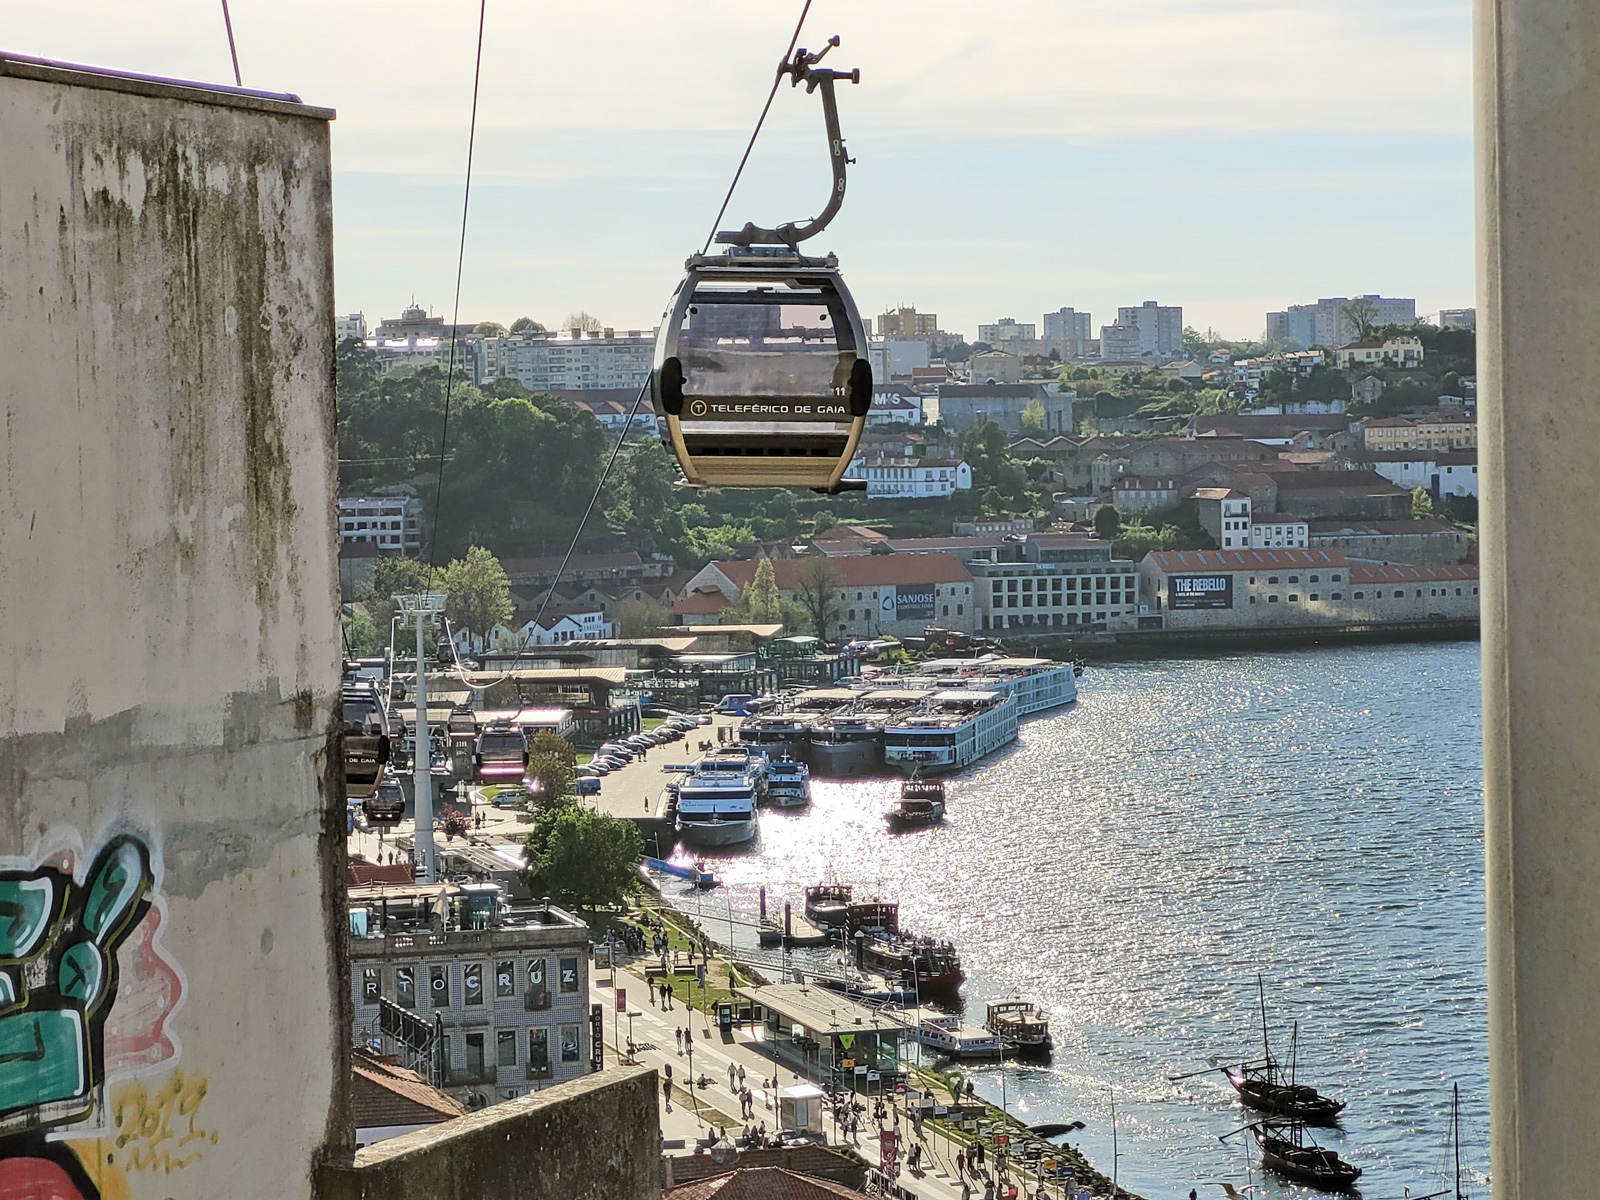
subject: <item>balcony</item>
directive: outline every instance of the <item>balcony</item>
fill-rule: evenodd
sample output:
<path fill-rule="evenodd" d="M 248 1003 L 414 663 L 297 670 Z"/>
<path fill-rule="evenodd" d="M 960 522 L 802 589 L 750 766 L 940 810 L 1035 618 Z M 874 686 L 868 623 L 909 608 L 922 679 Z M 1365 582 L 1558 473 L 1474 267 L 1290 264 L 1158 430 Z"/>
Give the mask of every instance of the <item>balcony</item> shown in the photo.
<path fill-rule="evenodd" d="M 445 1086 L 492 1085 L 497 1081 L 497 1068 L 491 1064 L 483 1064 L 475 1066 L 452 1067 L 446 1073 Z"/>

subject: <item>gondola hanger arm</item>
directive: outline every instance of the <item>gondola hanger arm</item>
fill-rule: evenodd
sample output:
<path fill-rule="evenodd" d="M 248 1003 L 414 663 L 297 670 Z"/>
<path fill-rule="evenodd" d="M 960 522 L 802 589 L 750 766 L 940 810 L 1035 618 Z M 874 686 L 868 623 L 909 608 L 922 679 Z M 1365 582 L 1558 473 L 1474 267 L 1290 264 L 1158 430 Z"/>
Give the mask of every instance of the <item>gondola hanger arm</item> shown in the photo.
<path fill-rule="evenodd" d="M 859 68 L 843 71 L 819 68 L 818 64 L 830 49 L 841 44 L 836 34 L 816 54 L 799 47 L 777 67 L 778 77 L 788 74 L 792 87 L 804 82 L 808 94 L 820 89 L 832 171 L 832 186 L 828 203 L 817 216 L 803 223 L 786 222 L 774 228 L 759 227 L 750 222 L 738 231 L 719 231 L 714 238 L 718 244 L 747 247 L 754 245 L 784 245 L 798 253 L 799 243 L 821 233 L 840 210 L 846 189 L 846 165 L 854 160 L 848 158 L 840 129 L 834 83 L 841 79 L 857 85 L 860 80 Z"/>

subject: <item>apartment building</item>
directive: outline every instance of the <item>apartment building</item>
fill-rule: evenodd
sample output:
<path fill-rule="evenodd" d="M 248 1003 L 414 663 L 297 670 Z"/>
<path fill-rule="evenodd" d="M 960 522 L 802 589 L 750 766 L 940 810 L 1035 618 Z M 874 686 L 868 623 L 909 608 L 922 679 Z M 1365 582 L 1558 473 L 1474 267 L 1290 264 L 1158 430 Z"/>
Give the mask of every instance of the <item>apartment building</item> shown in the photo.
<path fill-rule="evenodd" d="M 623 331 L 607 328 L 599 332 L 572 330 L 550 333 L 522 333 L 494 339 L 489 351 L 493 375 L 514 378 L 531 391 L 614 389 L 639 389 L 648 377 L 653 363 L 655 338 L 654 331 L 629 330 Z"/>
<path fill-rule="evenodd" d="M 893 310 L 887 310 L 876 318 L 876 335 L 881 338 L 905 338 L 926 339 L 934 337 L 939 331 L 937 314 L 920 313 L 913 307 L 900 307 Z"/>
<path fill-rule="evenodd" d="M 866 480 L 868 499 L 947 499 L 958 490 L 969 490 L 972 486 L 970 466 L 964 461 L 957 460 L 874 455 L 858 457 L 852 460 L 847 473 L 849 477 Z"/>
<path fill-rule="evenodd" d="M 1019 323 L 1013 317 L 1001 318 L 996 324 L 979 324 L 977 340 L 996 350 L 1002 350 L 1022 357 L 1038 353 L 1039 349 L 1035 325 L 1031 323 Z"/>
<path fill-rule="evenodd" d="M 1404 334 L 1380 340 L 1354 342 L 1340 346 L 1336 351 L 1336 362 L 1340 369 L 1367 367 L 1386 367 L 1399 370 L 1409 370 L 1419 368 L 1425 360 L 1425 351 L 1420 339 L 1416 335 Z"/>
<path fill-rule="evenodd" d="M 1181 353 L 1183 344 L 1183 311 L 1181 306 L 1163 306 L 1154 301 L 1146 301 L 1142 305 L 1119 307 L 1115 325 L 1103 327 L 1101 333 L 1101 358 L 1130 358 L 1146 356 L 1171 357 Z M 1108 350 L 1108 338 L 1112 345 Z"/>
<path fill-rule="evenodd" d="M 1053 629 L 1067 628 L 1098 630 L 1132 627 L 1138 612 L 1138 580 L 1136 563 L 1113 558 L 1111 544 L 1079 534 L 1038 534 L 1019 539 L 1005 539 L 990 548 L 975 548 L 967 555 L 967 567 L 975 583 L 979 630 Z"/>
<path fill-rule="evenodd" d="M 1054 350 L 1063 358 L 1083 357 L 1089 353 L 1089 348 L 1094 339 L 1091 314 L 1065 307 L 1053 312 L 1042 314 L 1042 351 L 1047 354 Z"/>
<path fill-rule="evenodd" d="M 420 554 L 422 547 L 422 502 L 416 497 L 408 495 L 358 495 L 339 498 L 339 534 L 341 544 L 352 545 L 369 543 L 375 545 L 380 553 Z"/>
<path fill-rule="evenodd" d="M 1268 340 L 1293 342 L 1303 349 L 1319 346 L 1336 347 L 1353 341 L 1361 332 L 1345 311 L 1351 303 L 1350 297 L 1321 298 L 1314 303 L 1288 306 L 1286 310 L 1266 314 Z M 1369 312 L 1372 326 L 1377 329 L 1392 324 L 1411 325 L 1416 319 L 1415 299 L 1387 298 L 1372 293 L 1357 298 Z"/>
<path fill-rule="evenodd" d="M 1363 424 L 1364 447 L 1369 451 L 1432 450 L 1456 450 L 1477 449 L 1477 424 L 1474 412 L 1447 410 L 1439 410 L 1415 419 L 1397 417 L 1372 419 Z"/>

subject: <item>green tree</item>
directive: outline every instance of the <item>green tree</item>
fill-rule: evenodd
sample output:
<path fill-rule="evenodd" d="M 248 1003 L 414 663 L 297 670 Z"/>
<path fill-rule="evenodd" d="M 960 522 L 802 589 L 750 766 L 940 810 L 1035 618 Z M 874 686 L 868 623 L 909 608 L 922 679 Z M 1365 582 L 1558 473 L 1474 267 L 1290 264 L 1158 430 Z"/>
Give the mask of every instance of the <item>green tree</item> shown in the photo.
<path fill-rule="evenodd" d="M 634 889 L 637 877 L 634 869 L 643 852 L 643 839 L 634 823 L 573 805 L 541 815 L 538 822 L 546 827 L 529 838 L 525 848 L 529 868 L 528 875 L 535 891 L 553 895 L 583 909 L 620 904 Z"/>
<path fill-rule="evenodd" d="M 1038 433 L 1044 430 L 1046 422 L 1046 411 L 1041 401 L 1036 397 L 1029 401 L 1020 415 L 1019 422 L 1025 433 Z"/>
<path fill-rule="evenodd" d="M 578 311 L 568 315 L 560 328 L 564 330 L 571 330 L 575 329 L 591 333 L 597 333 L 603 330 L 603 324 L 599 319 L 584 311 Z"/>
<path fill-rule="evenodd" d="M 1000 515 L 1005 513 L 1007 509 L 1005 497 L 997 487 L 991 486 L 984 489 L 980 496 L 980 504 L 983 512 L 987 515 Z"/>
<path fill-rule="evenodd" d="M 446 593 L 445 616 L 452 625 L 480 638 L 486 637 L 491 628 L 510 619 L 513 612 L 509 580 L 500 562 L 492 553 L 480 546 L 469 548 L 464 558 L 451 561 L 440 574 L 440 590 Z"/>
<path fill-rule="evenodd" d="M 524 316 L 514 320 L 510 327 L 510 332 L 514 334 L 523 333 L 547 333 L 546 328 L 540 323 L 528 317 Z"/>
<path fill-rule="evenodd" d="M 1412 491 L 1412 519 L 1426 519 L 1436 516 L 1435 507 L 1431 496 L 1425 488 L 1418 486 Z"/>
<path fill-rule="evenodd" d="M 532 782 L 530 803 L 535 813 L 544 813 L 572 805 L 576 802 L 576 779 L 575 756 L 570 746 L 561 738 L 562 747 L 539 746 L 537 736 L 534 745 L 530 746 L 528 776 Z"/>
<path fill-rule="evenodd" d="M 493 321 L 484 321 L 477 324 L 474 329 L 475 333 L 488 337 L 498 337 L 505 336 L 507 332 L 505 326 Z"/>
<path fill-rule="evenodd" d="M 658 637 L 661 629 L 670 623 L 671 613 L 667 606 L 650 599 L 632 599 L 624 602 L 619 606 L 617 620 L 619 636 L 626 638 Z"/>
<path fill-rule="evenodd" d="M 572 744 L 552 730 L 545 729 L 538 732 L 534 737 L 530 746 L 530 755 L 545 756 L 552 756 L 572 765 L 576 763 L 576 749 Z"/>
<path fill-rule="evenodd" d="M 1375 301 L 1366 297 L 1356 297 L 1340 307 L 1341 322 L 1353 336 L 1352 341 L 1365 341 L 1373 338 L 1378 309 Z"/>
<path fill-rule="evenodd" d="M 739 602 L 724 613 L 724 622 L 737 624 L 782 622 L 784 618 L 783 603 L 776 581 L 774 569 L 770 558 L 760 558 L 753 580 L 742 592 Z"/>
<path fill-rule="evenodd" d="M 829 629 L 842 610 L 839 592 L 843 579 L 826 555 L 814 555 L 807 558 L 796 573 L 794 589 L 797 603 L 808 619 L 812 633 L 822 642 L 828 641 Z"/>
<path fill-rule="evenodd" d="M 1096 510 L 1092 521 L 1095 532 L 1104 540 L 1113 540 L 1117 536 L 1122 524 L 1121 515 L 1113 505 L 1104 505 Z"/>
<path fill-rule="evenodd" d="M 351 654 L 358 657 L 375 655 L 388 647 L 387 629 L 381 629 L 364 608 L 356 607 L 344 621 L 344 639 Z"/>
<path fill-rule="evenodd" d="M 393 597 L 403 595 L 412 595 L 430 590 L 430 571 L 428 565 L 417 559 L 392 554 L 379 556 L 376 561 L 372 586 L 372 611 L 375 622 L 387 628 L 397 613 Z"/>

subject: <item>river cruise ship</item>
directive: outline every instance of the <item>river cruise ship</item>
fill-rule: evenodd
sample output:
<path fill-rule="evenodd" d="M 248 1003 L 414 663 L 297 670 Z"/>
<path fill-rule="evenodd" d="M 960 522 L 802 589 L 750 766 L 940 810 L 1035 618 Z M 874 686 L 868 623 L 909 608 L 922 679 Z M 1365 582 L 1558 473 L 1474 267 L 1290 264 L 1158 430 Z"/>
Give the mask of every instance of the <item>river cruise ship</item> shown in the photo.
<path fill-rule="evenodd" d="M 813 724 L 810 734 L 809 759 L 818 774 L 835 777 L 869 773 L 882 764 L 883 725 L 881 714 L 856 714 L 842 713 L 821 718 Z"/>
<path fill-rule="evenodd" d="M 788 757 L 782 757 L 771 762 L 768 769 L 766 800 L 772 807 L 795 808 L 809 806 L 811 796 L 807 764 Z"/>
<path fill-rule="evenodd" d="M 800 711 L 753 715 L 741 723 L 738 733 L 740 743 L 765 753 L 774 760 L 784 758 L 799 759 L 805 756 L 809 744 L 811 715 Z"/>
<path fill-rule="evenodd" d="M 1018 716 L 1016 697 L 989 690 L 954 689 L 932 693 L 921 708 L 884 728 L 884 759 L 889 766 L 906 772 L 932 776 L 961 770 L 1017 738 Z"/>
<path fill-rule="evenodd" d="M 1076 669 L 1073 665 L 1048 659 L 1018 658 L 992 654 L 974 658 L 952 658 L 932 660 L 919 665 L 915 671 L 895 681 L 902 686 L 929 680 L 941 687 L 991 690 L 1016 697 L 1018 717 L 1023 717 L 1075 702 L 1077 698 Z"/>
<path fill-rule="evenodd" d="M 707 773 L 696 771 L 677 786 L 677 831 L 683 840 L 694 845 L 716 847 L 739 845 L 750 842 L 755 837 L 758 784 L 754 775 L 747 772 L 722 771 Z"/>

